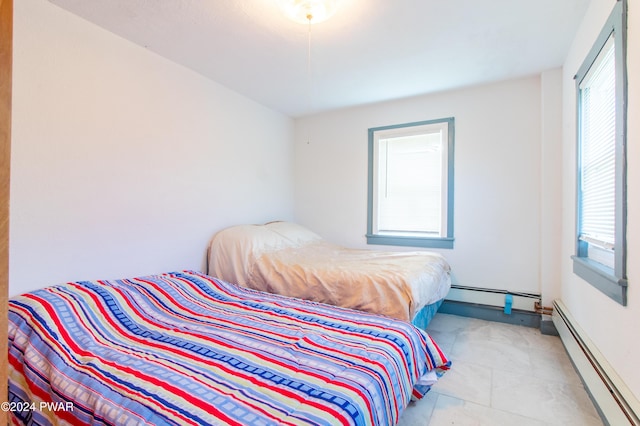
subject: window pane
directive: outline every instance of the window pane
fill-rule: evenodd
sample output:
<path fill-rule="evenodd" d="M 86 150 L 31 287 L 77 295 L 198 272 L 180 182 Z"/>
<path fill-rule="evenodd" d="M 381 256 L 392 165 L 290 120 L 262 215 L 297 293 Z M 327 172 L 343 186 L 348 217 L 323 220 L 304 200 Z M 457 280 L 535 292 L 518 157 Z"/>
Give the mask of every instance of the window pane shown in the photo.
<path fill-rule="evenodd" d="M 440 236 L 442 219 L 442 151 L 443 147 L 442 132 L 390 138 L 379 141 L 380 170 L 378 188 L 379 188 L 378 225 L 379 231 L 424 232 Z"/>
<path fill-rule="evenodd" d="M 615 243 L 615 145 L 616 141 L 615 126 L 616 111 L 615 74 L 615 53 L 613 37 L 611 37 L 602 50 L 580 85 L 581 99 L 581 207 L 580 239 L 611 248 Z"/>

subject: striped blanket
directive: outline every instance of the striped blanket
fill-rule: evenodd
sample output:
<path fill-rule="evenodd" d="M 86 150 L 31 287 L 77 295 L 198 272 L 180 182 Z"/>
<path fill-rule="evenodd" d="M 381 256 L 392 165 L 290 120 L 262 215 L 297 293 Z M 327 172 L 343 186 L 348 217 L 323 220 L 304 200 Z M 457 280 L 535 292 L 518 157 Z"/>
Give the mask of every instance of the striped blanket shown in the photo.
<path fill-rule="evenodd" d="M 186 271 L 132 279 L 71 283 L 45 288 L 9 300 L 9 389 L 11 418 L 14 424 L 203 425 L 292 425 L 305 424 L 394 425 L 412 397 L 421 397 L 433 382 L 433 372 L 447 370 L 449 362 L 429 336 L 408 323 L 361 312 L 249 290 L 198 273 Z"/>

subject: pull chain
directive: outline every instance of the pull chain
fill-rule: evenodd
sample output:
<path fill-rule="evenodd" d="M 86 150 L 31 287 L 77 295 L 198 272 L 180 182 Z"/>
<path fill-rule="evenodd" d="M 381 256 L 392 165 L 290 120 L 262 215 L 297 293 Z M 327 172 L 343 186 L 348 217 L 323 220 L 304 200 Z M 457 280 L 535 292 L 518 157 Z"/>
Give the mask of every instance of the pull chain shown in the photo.
<path fill-rule="evenodd" d="M 308 35 L 307 58 L 307 105 L 308 111 L 311 111 L 312 105 L 312 80 L 311 57 L 311 25 L 312 15 L 307 13 L 308 27 Z M 310 144 L 310 133 L 308 125 L 307 128 L 307 144 Z"/>

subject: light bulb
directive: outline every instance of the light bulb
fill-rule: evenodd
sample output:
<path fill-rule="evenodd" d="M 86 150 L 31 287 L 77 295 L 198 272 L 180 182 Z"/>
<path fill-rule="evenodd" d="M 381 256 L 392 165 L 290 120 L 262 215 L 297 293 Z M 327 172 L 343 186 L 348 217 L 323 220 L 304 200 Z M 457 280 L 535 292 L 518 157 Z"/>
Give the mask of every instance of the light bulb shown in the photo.
<path fill-rule="evenodd" d="M 279 4 L 281 8 L 289 18 L 297 22 L 307 24 L 314 24 L 322 22 L 331 17 L 336 11 L 338 4 L 338 0 L 279 0 Z"/>

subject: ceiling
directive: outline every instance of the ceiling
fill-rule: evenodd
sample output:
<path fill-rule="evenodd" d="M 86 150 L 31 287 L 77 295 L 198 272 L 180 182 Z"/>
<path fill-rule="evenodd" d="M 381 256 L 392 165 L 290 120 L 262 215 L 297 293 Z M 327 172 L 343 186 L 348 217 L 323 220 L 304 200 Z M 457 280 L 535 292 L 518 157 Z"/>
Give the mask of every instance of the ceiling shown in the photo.
<path fill-rule="evenodd" d="M 288 20 L 278 7 L 277 0 L 48 0 L 59 6 L 135 43 L 198 72 L 225 86 L 258 102 L 292 117 L 298 117 L 322 111 L 418 95 L 536 74 L 545 70 L 561 66 L 590 0 L 343 0 L 336 14 L 330 20 L 311 26 L 311 67 L 308 67 L 308 26 Z"/>

